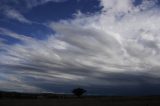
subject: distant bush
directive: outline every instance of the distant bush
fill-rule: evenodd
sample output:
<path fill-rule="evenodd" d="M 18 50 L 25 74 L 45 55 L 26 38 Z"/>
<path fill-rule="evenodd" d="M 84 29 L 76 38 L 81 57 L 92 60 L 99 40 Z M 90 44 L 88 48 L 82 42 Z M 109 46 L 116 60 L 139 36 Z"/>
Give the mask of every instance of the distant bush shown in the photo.
<path fill-rule="evenodd" d="M 82 96 L 82 95 L 87 91 L 81 88 L 75 88 L 77 89 L 73 89 L 72 93 L 78 97 Z"/>

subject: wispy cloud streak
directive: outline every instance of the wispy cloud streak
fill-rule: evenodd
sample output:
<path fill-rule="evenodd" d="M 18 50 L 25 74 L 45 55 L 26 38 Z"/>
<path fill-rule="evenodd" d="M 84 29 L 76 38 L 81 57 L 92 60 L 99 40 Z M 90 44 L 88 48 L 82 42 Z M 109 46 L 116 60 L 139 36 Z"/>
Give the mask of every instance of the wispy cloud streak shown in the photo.
<path fill-rule="evenodd" d="M 23 23 L 31 24 L 32 22 L 24 17 L 21 13 L 16 10 L 12 9 L 8 9 L 4 11 L 4 15 L 8 16 L 7 17 L 7 18 L 15 20 L 20 22 Z"/>

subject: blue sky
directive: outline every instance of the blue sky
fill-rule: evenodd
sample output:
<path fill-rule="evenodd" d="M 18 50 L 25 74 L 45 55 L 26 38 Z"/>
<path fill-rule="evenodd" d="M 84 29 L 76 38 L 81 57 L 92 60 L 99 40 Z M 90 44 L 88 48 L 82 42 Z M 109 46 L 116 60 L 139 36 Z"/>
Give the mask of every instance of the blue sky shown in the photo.
<path fill-rule="evenodd" d="M 40 39 L 44 39 L 47 35 L 52 33 L 52 31 L 50 29 L 43 25 L 43 24 L 51 21 L 55 21 L 56 22 L 62 20 L 72 19 L 74 18 L 74 14 L 80 11 L 83 13 L 88 14 L 92 14 L 99 11 L 101 8 L 99 5 L 100 2 L 96 0 L 90 0 L 84 1 L 72 0 L 60 2 L 54 2 L 54 0 L 52 2 L 52 0 L 41 5 L 42 4 L 37 4 L 40 2 L 35 0 L 35 6 L 27 7 L 27 5 L 31 5 L 32 1 L 27 4 L 25 0 L 20 1 L 22 0 L 9 1 L 11 0 L 6 1 L 4 0 L 4 4 L 3 1 L 3 0 L 2 1 L 2 11 L 0 15 L 1 18 L 0 23 L 1 27 L 9 29 L 14 31 L 20 34 L 24 34 L 30 36 Z M 10 11 L 11 13 L 15 12 L 16 16 L 17 14 L 21 14 L 24 18 L 25 16 L 25 20 L 20 21 L 19 19 L 14 17 L 14 14 L 12 14 L 7 16 L 7 12 L 9 15 Z M 7 7 L 5 6 L 6 4 L 7 6 Z M 4 9 L 3 7 L 4 5 Z"/>
<path fill-rule="evenodd" d="M 5 91 L 30 92 L 41 92 L 70 93 L 73 88 L 80 87 L 85 88 L 88 92 L 88 94 L 109 95 L 155 95 L 160 94 L 160 64 L 159 66 L 160 58 L 160 28 L 159 21 L 160 23 L 159 0 L 76 0 L 1 0 L 0 3 L 0 69 L 0 90 Z"/>

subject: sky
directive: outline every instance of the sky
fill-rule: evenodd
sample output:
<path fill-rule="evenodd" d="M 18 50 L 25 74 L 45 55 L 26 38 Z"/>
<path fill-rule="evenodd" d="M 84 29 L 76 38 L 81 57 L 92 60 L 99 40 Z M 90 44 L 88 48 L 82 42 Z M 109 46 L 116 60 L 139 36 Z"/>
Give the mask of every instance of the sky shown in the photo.
<path fill-rule="evenodd" d="M 160 95 L 160 34 L 160 1 L 158 0 L 0 0 L 0 90 L 3 91 L 30 92 L 37 92 L 70 93 L 75 88 L 80 87 L 88 90 L 87 94 L 98 95 Z"/>

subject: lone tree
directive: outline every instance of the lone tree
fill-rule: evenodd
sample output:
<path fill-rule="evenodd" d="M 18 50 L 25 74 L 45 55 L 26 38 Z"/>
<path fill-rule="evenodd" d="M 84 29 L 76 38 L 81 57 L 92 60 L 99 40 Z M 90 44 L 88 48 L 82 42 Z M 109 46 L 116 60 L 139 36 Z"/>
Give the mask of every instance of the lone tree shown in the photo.
<path fill-rule="evenodd" d="M 73 89 L 72 93 L 77 96 L 79 97 L 83 95 L 83 94 L 87 91 L 81 88 L 75 88 L 77 89 Z"/>

